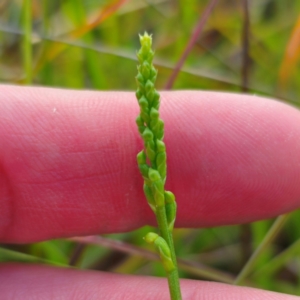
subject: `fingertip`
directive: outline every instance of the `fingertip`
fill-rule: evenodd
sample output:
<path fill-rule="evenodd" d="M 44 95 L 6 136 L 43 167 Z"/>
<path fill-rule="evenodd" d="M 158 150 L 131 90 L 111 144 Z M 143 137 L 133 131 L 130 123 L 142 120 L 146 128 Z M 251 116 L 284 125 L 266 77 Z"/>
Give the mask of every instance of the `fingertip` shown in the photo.
<path fill-rule="evenodd" d="M 64 269 L 33 265 L 19 265 L 5 264 L 0 267 L 0 286 L 2 299 L 70 299 L 74 300 L 79 299 L 100 299 L 104 300 L 119 299 L 142 299 L 149 300 L 156 299 L 165 300 L 170 299 L 168 288 L 167 279 L 142 276 L 136 276 L 107 273 L 91 271 L 80 271 L 73 269 Z M 245 287 L 230 286 L 225 284 L 210 282 L 191 280 L 181 280 L 181 286 L 183 299 L 189 299 L 222 300 L 226 299 L 237 300 L 267 299 L 270 300 L 295 300 L 299 298 L 295 296 L 282 294 Z"/>

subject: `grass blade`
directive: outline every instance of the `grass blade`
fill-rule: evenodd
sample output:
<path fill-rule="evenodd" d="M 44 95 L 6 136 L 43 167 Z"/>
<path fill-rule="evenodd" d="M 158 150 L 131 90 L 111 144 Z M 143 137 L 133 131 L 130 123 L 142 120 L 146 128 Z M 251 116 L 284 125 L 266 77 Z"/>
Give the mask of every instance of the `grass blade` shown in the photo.
<path fill-rule="evenodd" d="M 252 255 L 241 271 L 238 275 L 234 282 L 235 285 L 241 285 L 243 281 L 251 272 L 258 258 L 268 246 L 275 238 L 282 228 L 289 216 L 288 214 L 280 216 L 275 220 L 275 221 L 259 246 Z"/>

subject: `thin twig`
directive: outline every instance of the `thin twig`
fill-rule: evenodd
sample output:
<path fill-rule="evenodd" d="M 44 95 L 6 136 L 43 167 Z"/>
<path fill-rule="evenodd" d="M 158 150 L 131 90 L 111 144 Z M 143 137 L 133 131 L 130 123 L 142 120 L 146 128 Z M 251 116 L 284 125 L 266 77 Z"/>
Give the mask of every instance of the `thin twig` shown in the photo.
<path fill-rule="evenodd" d="M 25 84 L 31 84 L 32 82 L 33 75 L 32 68 L 32 19 L 32 4 L 31 0 L 24 0 L 24 8 L 23 25 L 24 29 L 23 50 L 23 60 L 25 75 Z"/>
<path fill-rule="evenodd" d="M 92 244 L 100 246 L 118 251 L 132 255 L 138 256 L 154 261 L 160 261 L 159 255 L 154 252 L 120 241 L 116 240 L 109 239 L 102 236 L 90 236 L 86 237 L 77 237 L 69 239 L 70 240 L 84 244 Z M 177 259 L 178 264 L 181 269 L 187 271 L 195 276 L 217 281 L 232 284 L 234 279 L 232 275 L 228 273 L 213 269 L 200 263 L 192 262 L 182 259 Z"/>
<path fill-rule="evenodd" d="M 217 4 L 218 0 L 211 0 L 205 10 L 201 16 L 187 45 L 183 52 L 183 53 L 175 67 L 165 87 L 167 90 L 171 89 L 177 77 L 179 72 L 185 61 L 195 44 L 196 44 L 197 40 L 202 32 L 207 20 L 216 4 Z"/>
<path fill-rule="evenodd" d="M 244 224 L 240 225 L 240 239 L 241 259 L 241 266 L 242 266 L 248 261 L 251 256 L 252 252 L 252 237 L 251 226 L 248 222 L 247 224 Z"/>
<path fill-rule="evenodd" d="M 75 266 L 77 263 L 82 254 L 86 247 L 86 245 L 81 243 L 78 243 L 75 247 L 75 249 L 74 249 L 72 254 L 69 260 L 69 265 L 71 266 Z"/>
<path fill-rule="evenodd" d="M 248 0 L 243 0 L 243 10 L 244 18 L 242 36 L 242 67 L 241 71 L 242 81 L 242 91 L 247 93 L 248 89 L 249 69 L 250 65 L 249 52 L 249 38 L 250 24 L 249 9 L 249 5 Z"/>

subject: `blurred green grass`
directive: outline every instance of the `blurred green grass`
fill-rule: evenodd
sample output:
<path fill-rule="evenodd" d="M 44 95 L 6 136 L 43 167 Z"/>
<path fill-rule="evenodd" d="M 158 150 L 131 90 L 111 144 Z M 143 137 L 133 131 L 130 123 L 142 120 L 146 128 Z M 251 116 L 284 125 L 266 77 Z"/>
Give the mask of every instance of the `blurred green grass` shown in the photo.
<path fill-rule="evenodd" d="M 54 1 L 50 0 L 38 1 L 5 1 L 0 2 L 0 79 L 2 83 L 31 84 L 52 87 L 103 90 L 135 90 L 136 61 L 135 52 L 139 46 L 137 34 L 146 31 L 154 34 L 155 62 L 159 72 L 157 89 L 164 89 L 175 67 L 192 36 L 195 27 L 210 1 L 182 0 L 81 1 L 77 0 Z M 247 1 L 220 0 L 213 9 L 201 33 L 197 38 L 173 85 L 172 89 L 195 89 L 253 93 L 278 98 L 298 106 L 300 70 L 295 67 L 299 61 L 300 49 L 294 45 L 300 38 L 295 33 L 300 26 L 297 22 L 300 10 L 300 1 L 262 0 Z M 152 250 L 141 240 L 148 228 L 146 227 L 130 233 L 105 236 L 113 240 L 123 241 L 125 246 L 119 251 L 112 244 L 108 246 L 77 243 L 69 240 L 58 240 L 26 245 L 2 245 L 0 252 L 0 261 L 38 262 L 59 265 L 71 265 L 76 267 L 125 273 L 165 276 L 160 263 L 149 261 L 145 250 Z M 229 226 L 203 230 L 187 229 L 176 230 L 175 244 L 179 257 L 191 263 L 190 267 L 180 263 L 180 277 L 210 279 L 221 271 L 220 280 L 229 281 L 238 273 L 261 242 L 273 222 L 269 220 L 239 226 Z M 300 235 L 299 220 L 300 212 L 291 213 L 286 224 L 252 267 L 253 273 L 247 277 L 246 284 L 265 289 L 300 295 L 300 277 L 299 273 L 300 253 L 299 239 Z M 132 255 L 126 246 L 134 245 L 140 247 L 139 255 Z M 288 60 L 286 52 L 291 50 L 294 60 Z M 205 273 L 205 267 L 212 267 Z"/>

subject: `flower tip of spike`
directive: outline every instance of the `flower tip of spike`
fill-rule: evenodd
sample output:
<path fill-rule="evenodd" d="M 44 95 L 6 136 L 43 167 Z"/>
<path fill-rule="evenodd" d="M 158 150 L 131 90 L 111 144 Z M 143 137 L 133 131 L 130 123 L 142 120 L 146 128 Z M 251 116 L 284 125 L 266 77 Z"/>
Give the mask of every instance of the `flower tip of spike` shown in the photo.
<path fill-rule="evenodd" d="M 146 32 L 145 30 L 143 34 L 139 34 L 140 39 L 141 38 L 145 37 L 152 38 L 152 34 L 148 34 L 147 31 Z"/>
<path fill-rule="evenodd" d="M 152 40 L 152 35 L 150 35 L 145 31 L 143 35 L 140 35 L 139 33 L 139 37 L 141 45 L 143 46 L 143 45 L 148 47 L 151 48 Z"/>

